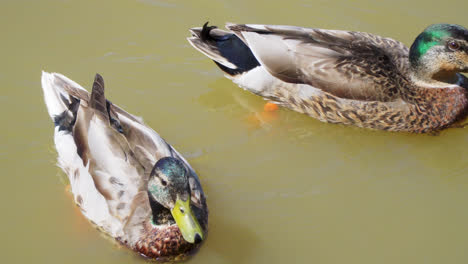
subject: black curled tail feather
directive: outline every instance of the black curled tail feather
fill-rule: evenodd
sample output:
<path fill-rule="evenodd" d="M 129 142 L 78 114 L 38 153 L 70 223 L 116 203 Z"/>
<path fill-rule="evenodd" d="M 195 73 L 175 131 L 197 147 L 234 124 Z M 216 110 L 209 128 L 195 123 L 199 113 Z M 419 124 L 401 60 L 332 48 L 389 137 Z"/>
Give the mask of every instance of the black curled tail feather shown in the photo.
<path fill-rule="evenodd" d="M 208 20 L 203 26 L 200 35 L 200 37 L 202 41 L 207 41 L 212 39 L 212 37 L 210 37 L 210 31 L 213 29 L 218 28 L 215 26 L 208 26 L 208 22 L 209 24 Z"/>
<path fill-rule="evenodd" d="M 198 50 L 210 58 L 226 73 L 233 76 L 250 70 L 261 65 L 259 63 L 250 49 L 238 36 L 231 32 L 220 30 L 215 26 L 208 26 L 208 22 L 206 22 L 201 29 L 197 28 L 191 29 L 193 37 L 188 39 L 191 44 Z"/>

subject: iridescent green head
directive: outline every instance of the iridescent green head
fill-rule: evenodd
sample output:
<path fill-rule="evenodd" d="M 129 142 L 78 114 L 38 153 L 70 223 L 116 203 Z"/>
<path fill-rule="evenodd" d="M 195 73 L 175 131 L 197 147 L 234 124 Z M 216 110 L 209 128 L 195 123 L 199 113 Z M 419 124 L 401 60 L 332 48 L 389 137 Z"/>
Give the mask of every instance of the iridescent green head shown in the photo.
<path fill-rule="evenodd" d="M 176 158 L 170 157 L 164 157 L 157 161 L 151 172 L 148 184 L 148 194 L 150 201 L 151 199 L 170 211 L 185 240 L 190 243 L 194 243 L 199 242 L 204 239 L 203 232 L 194 213 L 191 208 L 191 193 L 188 174 L 183 162 Z M 157 213 L 153 212 L 153 216 L 158 215 Z"/>
<path fill-rule="evenodd" d="M 417 68 L 426 64 L 433 64 L 445 71 L 456 72 L 464 72 L 468 71 L 468 30 L 460 25 L 450 24 L 435 24 L 426 28 L 415 40 L 410 49 L 409 58 L 412 67 Z"/>

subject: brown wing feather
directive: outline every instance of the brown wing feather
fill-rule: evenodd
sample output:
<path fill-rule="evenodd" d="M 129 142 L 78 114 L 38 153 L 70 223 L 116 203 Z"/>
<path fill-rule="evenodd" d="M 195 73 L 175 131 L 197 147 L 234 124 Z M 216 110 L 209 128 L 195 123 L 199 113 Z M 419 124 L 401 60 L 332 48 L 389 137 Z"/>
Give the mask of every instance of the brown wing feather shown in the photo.
<path fill-rule="evenodd" d="M 285 26 L 233 25 L 227 26 L 243 39 L 263 66 L 274 76 L 286 82 L 308 84 L 342 98 L 375 101 L 392 101 L 400 97 L 400 82 L 408 71 L 408 49 L 401 43 L 395 40 L 366 33 L 331 30 L 311 29 Z"/>
<path fill-rule="evenodd" d="M 89 103 L 90 107 L 92 108 L 102 115 L 105 119 L 105 120 L 109 121 L 109 115 L 107 111 L 107 101 L 105 97 L 104 90 L 104 81 L 101 75 L 97 74 L 96 74 L 92 89 L 91 95 Z"/>

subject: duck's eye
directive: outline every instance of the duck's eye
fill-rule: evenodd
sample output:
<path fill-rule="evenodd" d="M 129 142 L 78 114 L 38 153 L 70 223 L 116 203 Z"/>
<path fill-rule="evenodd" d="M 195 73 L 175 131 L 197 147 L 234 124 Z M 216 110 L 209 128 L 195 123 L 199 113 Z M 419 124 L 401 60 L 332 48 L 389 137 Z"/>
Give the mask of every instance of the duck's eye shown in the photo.
<path fill-rule="evenodd" d="M 185 212 L 183 208 L 180 208 L 180 211 L 183 215 Z"/>
<path fill-rule="evenodd" d="M 455 51 L 459 49 L 460 47 L 458 43 L 454 41 L 450 41 L 448 44 L 449 49 L 453 51 Z"/>
<path fill-rule="evenodd" d="M 167 181 L 161 179 L 161 183 L 164 187 L 165 186 L 167 185 Z"/>

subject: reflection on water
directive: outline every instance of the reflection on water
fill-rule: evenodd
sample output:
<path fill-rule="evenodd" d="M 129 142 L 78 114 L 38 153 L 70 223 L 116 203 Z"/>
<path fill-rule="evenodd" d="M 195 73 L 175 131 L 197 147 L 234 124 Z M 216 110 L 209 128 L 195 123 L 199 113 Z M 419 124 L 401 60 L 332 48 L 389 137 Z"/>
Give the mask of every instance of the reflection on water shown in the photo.
<path fill-rule="evenodd" d="M 206 20 L 221 27 L 224 22 L 285 24 L 336 29 L 367 31 L 393 37 L 410 44 L 419 32 L 430 23 L 449 22 L 466 25 L 467 1 L 424 2 L 420 1 L 311 1 L 295 0 L 291 1 L 203 0 L 198 1 L 138 0 L 131 1 L 51 0 L 29 1 L 2 1 L 0 23 L 3 32 L 0 71 L 1 142 L 0 157 L 3 177 L 0 204 L 2 212 L 0 245 L 3 263 L 146 263 L 143 259 L 105 239 L 80 215 L 66 191 L 63 173 L 55 166 L 56 154 L 53 148 L 53 127 L 47 115 L 40 88 L 40 70 L 61 72 L 86 87 L 90 87 L 95 73 L 100 72 L 106 80 L 106 92 L 111 100 L 131 112 L 144 117 L 145 121 L 187 157 L 199 175 L 207 195 L 210 212 L 210 231 L 207 241 L 190 263 L 464 263 L 468 260 L 467 199 L 468 191 L 468 138 L 466 129 L 450 129 L 437 136 L 388 133 L 322 123 L 304 115 L 281 108 L 271 117 L 263 113 L 264 100 L 239 88 L 224 77 L 214 64 L 187 43 L 188 28 L 202 25 Z"/>

